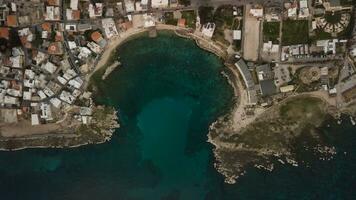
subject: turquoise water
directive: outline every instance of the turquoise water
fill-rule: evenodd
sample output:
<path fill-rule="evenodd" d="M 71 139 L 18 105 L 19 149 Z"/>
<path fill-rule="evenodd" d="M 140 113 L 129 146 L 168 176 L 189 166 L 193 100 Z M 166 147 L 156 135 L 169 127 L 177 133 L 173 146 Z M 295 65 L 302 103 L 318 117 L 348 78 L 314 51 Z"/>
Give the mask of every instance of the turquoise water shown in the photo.
<path fill-rule="evenodd" d="M 311 153 L 299 148 L 305 141 L 298 141 L 295 148 L 300 152 L 300 159 L 308 161 L 310 167 L 293 167 L 277 165 L 276 170 L 271 173 L 249 168 L 246 176 L 242 177 L 235 186 L 224 184 L 223 177 L 213 169 L 213 158 L 210 145 L 206 141 L 209 124 L 229 109 L 232 96 L 232 89 L 220 73 L 224 70 L 222 63 L 217 57 L 196 47 L 192 41 L 181 39 L 169 34 L 160 33 L 160 37 L 153 39 L 144 37 L 128 42 L 119 48 L 120 60 L 123 64 L 109 76 L 107 80 L 98 82 L 97 102 L 118 107 L 121 125 L 110 142 L 99 145 L 91 145 L 73 149 L 33 149 L 14 152 L 0 152 L 0 199 L 9 200 L 25 199 L 38 200 L 79 200 L 83 199 L 114 200 L 178 200 L 269 199 L 355 199 L 355 184 L 356 156 L 355 152 L 356 128 L 347 122 L 340 125 L 330 122 L 320 129 L 321 134 L 341 152 L 332 161 L 319 161 Z"/>

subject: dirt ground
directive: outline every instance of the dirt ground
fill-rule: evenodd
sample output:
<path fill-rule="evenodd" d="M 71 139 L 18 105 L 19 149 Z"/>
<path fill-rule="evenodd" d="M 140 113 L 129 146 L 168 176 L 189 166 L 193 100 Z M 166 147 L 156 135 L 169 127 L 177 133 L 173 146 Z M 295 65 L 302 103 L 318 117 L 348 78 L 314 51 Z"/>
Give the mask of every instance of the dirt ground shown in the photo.
<path fill-rule="evenodd" d="M 0 124 L 3 123 L 17 123 L 18 119 L 17 118 L 17 110 L 15 109 L 0 109 Z"/>
<path fill-rule="evenodd" d="M 19 137 L 35 135 L 47 134 L 53 132 L 57 131 L 61 129 L 61 125 L 53 123 L 34 126 L 31 126 L 31 122 L 27 121 L 20 121 L 22 122 L 8 124 L 4 124 L 0 125 L 0 135 L 3 137 Z"/>
<path fill-rule="evenodd" d="M 254 17 L 249 15 L 250 9 L 251 9 L 251 5 L 247 4 L 246 7 L 245 15 L 244 36 L 243 52 L 243 57 L 247 60 L 256 61 L 258 58 L 259 47 L 260 39 L 259 35 L 260 33 L 260 21 L 259 21 Z"/>

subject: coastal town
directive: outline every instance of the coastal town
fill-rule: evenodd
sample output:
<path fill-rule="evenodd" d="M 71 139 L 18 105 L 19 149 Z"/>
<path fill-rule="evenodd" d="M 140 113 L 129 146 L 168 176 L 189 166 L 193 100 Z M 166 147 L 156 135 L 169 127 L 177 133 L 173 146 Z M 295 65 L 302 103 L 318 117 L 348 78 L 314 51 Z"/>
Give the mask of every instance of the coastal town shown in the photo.
<path fill-rule="evenodd" d="M 121 64 L 119 57 L 112 62 L 111 56 L 116 47 L 134 35 L 147 32 L 149 37 L 157 37 L 160 30 L 168 30 L 184 38 L 193 39 L 198 46 L 219 56 L 230 70 L 231 74 L 225 74 L 234 89 L 237 102 L 232 114 L 232 126 L 235 132 L 239 132 L 275 106 L 298 95 L 309 95 L 323 100 L 336 118 L 342 113 L 355 114 L 356 90 L 356 33 L 355 18 L 356 14 L 352 0 L 311 0 L 231 1 L 213 0 L 209 1 L 185 0 L 34 0 L 24 1 L 0 0 L 0 149 L 11 150 L 32 147 L 72 147 L 92 143 L 100 143 L 109 140 L 115 128 L 119 127 L 115 109 L 94 104 L 93 96 L 95 88 L 91 83 L 91 78 L 98 75 L 100 80 L 104 80 Z M 209 137 L 210 142 L 218 148 L 220 144 Z M 355 124 L 354 118 L 349 119 Z"/>

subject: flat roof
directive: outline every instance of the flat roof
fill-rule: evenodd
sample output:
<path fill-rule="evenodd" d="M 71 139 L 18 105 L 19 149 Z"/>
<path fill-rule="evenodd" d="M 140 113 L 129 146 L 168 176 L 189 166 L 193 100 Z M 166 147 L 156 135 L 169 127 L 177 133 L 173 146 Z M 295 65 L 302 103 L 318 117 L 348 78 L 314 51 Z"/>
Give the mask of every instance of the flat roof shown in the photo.
<path fill-rule="evenodd" d="M 244 80 L 245 84 L 248 89 L 253 89 L 255 87 L 255 83 L 254 82 L 251 74 L 247 67 L 246 63 L 242 60 L 244 59 L 241 59 L 235 63 L 235 65 L 238 69 Z"/>

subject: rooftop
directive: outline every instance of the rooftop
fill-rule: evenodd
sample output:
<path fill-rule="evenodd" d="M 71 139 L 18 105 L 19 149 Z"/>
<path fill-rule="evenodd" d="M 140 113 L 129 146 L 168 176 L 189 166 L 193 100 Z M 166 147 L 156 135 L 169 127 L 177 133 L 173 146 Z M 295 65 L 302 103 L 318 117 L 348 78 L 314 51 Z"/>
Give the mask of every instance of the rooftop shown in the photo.
<path fill-rule="evenodd" d="M 17 22 L 17 16 L 15 15 L 8 15 L 7 18 L 6 22 L 7 26 L 14 27 L 16 27 L 18 25 Z"/>

